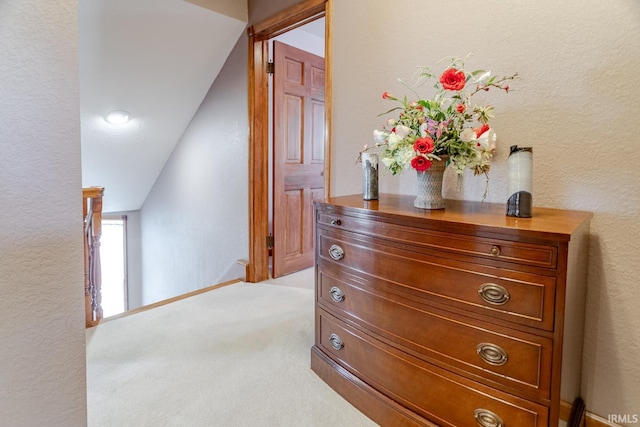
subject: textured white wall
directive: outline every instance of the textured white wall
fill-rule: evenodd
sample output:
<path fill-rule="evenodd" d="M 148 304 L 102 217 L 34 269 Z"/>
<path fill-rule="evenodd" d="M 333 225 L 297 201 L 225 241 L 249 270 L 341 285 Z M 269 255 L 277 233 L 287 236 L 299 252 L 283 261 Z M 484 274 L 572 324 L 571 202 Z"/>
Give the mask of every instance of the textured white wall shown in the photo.
<path fill-rule="evenodd" d="M 640 414 L 640 317 L 637 308 L 640 303 L 640 228 L 637 221 L 640 211 L 640 152 L 638 148 L 640 97 L 640 3 L 635 0 L 501 1 L 491 0 L 476 4 L 458 0 L 419 1 L 352 0 L 334 2 L 333 43 L 333 148 L 331 162 L 331 195 L 361 192 L 361 169 L 353 162 L 361 146 L 371 142 L 371 131 L 384 122 L 376 115 L 391 108 L 380 96 L 386 90 L 399 94 L 405 92 L 395 78 L 409 79 L 416 65 L 433 65 L 446 56 L 474 54 L 467 64 L 503 73 L 519 72 L 522 78 L 513 84 L 509 95 L 487 93 L 497 115 L 492 123 L 497 132 L 499 145 L 492 169 L 488 201 L 502 203 L 507 199 L 507 157 L 510 144 L 534 147 L 534 205 L 592 211 L 590 259 L 582 392 L 589 410 L 605 417 L 609 414 Z M 403 177 L 381 176 L 381 191 L 414 194 L 416 178 L 408 173 Z M 446 196 L 480 201 L 485 180 L 469 177 L 459 194 L 450 180 Z"/>
<path fill-rule="evenodd" d="M 248 18 L 248 5 L 246 1 L 230 0 L 185 0 L 187 2 L 201 6 L 222 14 L 229 16 L 242 21 L 246 22 Z"/>
<path fill-rule="evenodd" d="M 148 304 L 228 280 L 235 275 L 245 273 L 235 261 L 248 258 L 248 136 L 247 37 L 242 35 L 237 43 L 144 203 L 141 213 L 143 273 L 142 305 Z M 248 5 L 250 24 L 254 24 L 298 2 L 298 0 L 251 0 Z"/>
<path fill-rule="evenodd" d="M 143 274 L 142 304 L 147 304 L 218 283 L 227 271 L 238 260 L 248 257 L 248 187 L 247 38 L 243 34 L 238 41 L 221 72 L 216 79 L 148 196 L 141 211 Z"/>
<path fill-rule="evenodd" d="M 300 0 L 248 0 L 248 9 L 249 23 L 250 25 L 258 23 L 274 15 L 279 12 L 300 2 Z"/>
<path fill-rule="evenodd" d="M 2 0 L 0 7 L 0 424 L 13 427 L 50 426 L 86 426 L 85 356 L 80 143 L 76 1 L 67 0 L 52 1 L 38 0 Z"/>

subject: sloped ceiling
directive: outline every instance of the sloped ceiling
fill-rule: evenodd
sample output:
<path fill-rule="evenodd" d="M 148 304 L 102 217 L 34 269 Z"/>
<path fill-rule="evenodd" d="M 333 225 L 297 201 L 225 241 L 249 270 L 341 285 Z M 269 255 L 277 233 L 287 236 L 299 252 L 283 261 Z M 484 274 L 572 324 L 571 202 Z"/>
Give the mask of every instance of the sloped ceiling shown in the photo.
<path fill-rule="evenodd" d="M 83 187 L 105 186 L 104 212 L 139 210 L 152 186 L 245 27 L 247 22 L 237 19 L 237 7 L 233 17 L 226 15 L 228 8 L 221 13 L 183 0 L 79 0 L 79 38 L 82 163 Z M 125 110 L 131 114 L 132 119 L 124 125 L 110 125 L 103 118 L 111 110 Z M 193 3 L 208 4 L 217 2 L 201 0 Z"/>

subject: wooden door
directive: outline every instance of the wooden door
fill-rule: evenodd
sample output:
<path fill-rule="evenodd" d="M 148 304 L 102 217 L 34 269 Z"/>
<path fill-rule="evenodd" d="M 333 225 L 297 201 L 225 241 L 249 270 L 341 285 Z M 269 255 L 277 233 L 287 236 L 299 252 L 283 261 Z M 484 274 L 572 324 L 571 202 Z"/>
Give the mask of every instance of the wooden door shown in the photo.
<path fill-rule="evenodd" d="M 324 122 L 324 58 L 312 54 L 276 41 L 274 45 L 273 146 L 273 277 L 279 277 L 312 266 L 314 257 L 313 216 L 312 200 L 324 198 L 324 143 L 325 139 Z"/>

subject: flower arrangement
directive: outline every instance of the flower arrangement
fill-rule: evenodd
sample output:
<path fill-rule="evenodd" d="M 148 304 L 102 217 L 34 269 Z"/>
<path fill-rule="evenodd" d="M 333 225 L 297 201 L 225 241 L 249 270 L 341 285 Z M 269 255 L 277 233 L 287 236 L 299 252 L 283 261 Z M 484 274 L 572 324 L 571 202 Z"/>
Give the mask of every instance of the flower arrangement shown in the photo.
<path fill-rule="evenodd" d="M 446 156 L 447 165 L 451 165 L 460 177 L 466 168 L 472 169 L 475 174 L 487 174 L 490 168 L 490 162 L 495 149 L 496 135 L 488 124 L 493 115 L 493 109 L 490 105 L 480 106 L 473 103 L 473 97 L 477 94 L 486 92 L 493 88 L 506 92 L 511 91 L 507 81 L 517 78 L 517 74 L 497 78 L 488 71 L 478 70 L 467 72 L 463 60 L 456 58 L 449 58 L 449 64 L 439 77 L 434 85 L 435 93 L 431 99 L 422 99 L 411 86 L 404 84 L 415 96 L 416 100 L 400 99 L 387 92 L 382 95 L 384 99 L 400 103 L 399 105 L 379 115 L 380 116 L 399 111 L 397 118 L 390 118 L 384 128 L 374 130 L 373 135 L 375 144 L 372 148 L 365 144 L 363 152 L 375 147 L 380 149 L 379 157 L 386 168 L 394 175 L 408 168 L 426 172 L 431 166 L 432 162 L 442 160 Z M 416 74 L 416 85 L 437 77 L 429 67 L 421 67 Z"/>

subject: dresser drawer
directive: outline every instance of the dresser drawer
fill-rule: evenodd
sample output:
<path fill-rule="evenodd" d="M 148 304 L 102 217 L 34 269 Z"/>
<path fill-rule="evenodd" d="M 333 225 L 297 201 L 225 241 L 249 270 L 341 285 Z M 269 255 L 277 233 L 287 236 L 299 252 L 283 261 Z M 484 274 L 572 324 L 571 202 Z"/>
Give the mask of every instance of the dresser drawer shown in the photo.
<path fill-rule="evenodd" d="M 383 236 L 387 239 L 413 244 L 432 249 L 438 253 L 465 256 L 472 256 L 492 260 L 512 262 L 539 267 L 556 269 L 557 263 L 557 248 L 550 245 L 532 244 L 517 242 L 495 238 L 488 238 L 443 232 L 385 222 L 381 222 L 365 218 L 351 216 L 343 214 L 333 214 L 320 211 L 317 215 L 317 223 L 337 229 L 350 231 L 373 236 Z"/>
<path fill-rule="evenodd" d="M 393 283 L 399 291 L 419 293 L 422 297 L 491 317 L 547 330 L 552 330 L 554 317 L 555 277 L 541 275 L 447 259 L 438 258 L 413 250 L 411 246 L 396 247 L 380 244 L 373 239 L 350 233 L 318 229 L 317 249 L 319 261 L 351 269 L 356 273 Z"/>
<path fill-rule="evenodd" d="M 403 405 L 443 426 L 469 427 L 479 425 L 475 418 L 480 417 L 485 420 L 485 425 L 497 425 L 527 427 L 539 427 L 548 425 L 548 409 L 544 406 L 506 394 L 447 372 L 403 353 L 339 321 L 322 310 L 318 310 L 318 346 L 334 360 L 373 387 Z"/>
<path fill-rule="evenodd" d="M 346 275 L 320 268 L 318 272 L 318 303 L 334 313 L 338 318 L 346 319 L 410 350 L 418 357 L 425 358 L 441 366 L 457 368 L 459 372 L 492 386 L 502 386 L 510 391 L 517 390 L 535 398 L 550 399 L 550 371 L 546 368 L 551 365 L 552 349 L 552 339 L 513 330 L 502 327 L 483 325 L 479 321 L 432 308 L 377 289 L 369 283 L 351 280 Z"/>

